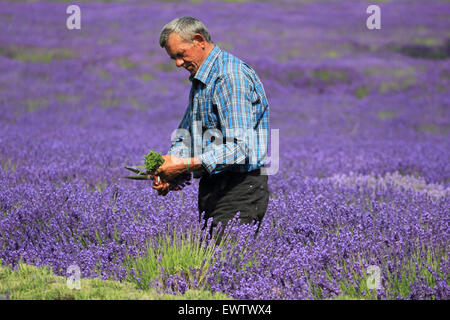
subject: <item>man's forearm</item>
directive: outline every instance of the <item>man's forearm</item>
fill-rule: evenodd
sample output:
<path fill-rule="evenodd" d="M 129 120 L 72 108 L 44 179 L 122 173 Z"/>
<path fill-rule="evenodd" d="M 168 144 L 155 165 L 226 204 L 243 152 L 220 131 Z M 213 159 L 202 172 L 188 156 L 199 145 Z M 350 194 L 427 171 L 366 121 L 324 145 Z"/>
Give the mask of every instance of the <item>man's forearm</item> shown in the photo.
<path fill-rule="evenodd" d="M 201 160 L 195 157 L 191 158 L 188 158 L 186 170 L 190 173 L 190 172 L 198 170 L 202 168 L 202 164 Z"/>

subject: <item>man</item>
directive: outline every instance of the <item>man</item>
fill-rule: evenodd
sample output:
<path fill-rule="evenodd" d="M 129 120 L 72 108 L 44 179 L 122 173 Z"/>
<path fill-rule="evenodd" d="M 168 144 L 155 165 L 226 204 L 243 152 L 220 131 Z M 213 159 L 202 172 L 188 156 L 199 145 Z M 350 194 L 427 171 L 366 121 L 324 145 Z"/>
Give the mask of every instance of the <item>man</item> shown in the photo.
<path fill-rule="evenodd" d="M 175 62 L 177 67 L 184 67 L 190 74 L 189 79 L 192 83 L 189 100 L 189 105 L 180 124 L 168 154 L 164 156 L 165 161 L 155 174 L 161 178 L 162 183 L 153 185 L 159 194 L 166 195 L 169 191 L 170 185 L 180 175 L 193 172 L 194 178 L 200 178 L 199 186 L 198 205 L 200 217 L 204 211 L 204 219 L 213 218 L 212 229 L 220 223 L 224 226 L 239 212 L 240 223 L 258 223 L 258 229 L 267 209 L 269 196 L 267 175 L 261 173 L 267 158 L 269 122 L 269 108 L 263 86 L 253 69 L 236 57 L 222 50 L 212 42 L 209 32 L 201 21 L 191 17 L 182 17 L 171 21 L 161 30 L 160 45 Z"/>

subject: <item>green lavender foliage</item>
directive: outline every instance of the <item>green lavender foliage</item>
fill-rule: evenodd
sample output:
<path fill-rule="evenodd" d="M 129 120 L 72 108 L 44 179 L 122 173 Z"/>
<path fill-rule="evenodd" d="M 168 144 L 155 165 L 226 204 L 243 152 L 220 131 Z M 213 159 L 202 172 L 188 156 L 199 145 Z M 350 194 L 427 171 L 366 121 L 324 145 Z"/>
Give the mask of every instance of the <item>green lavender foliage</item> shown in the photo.
<path fill-rule="evenodd" d="M 148 154 L 145 155 L 145 167 L 148 172 L 153 172 L 157 170 L 164 162 L 164 160 L 161 154 L 150 149 Z"/>
<path fill-rule="evenodd" d="M 139 252 L 138 257 L 127 256 L 124 262 L 127 270 L 127 281 L 134 283 L 140 288 L 144 290 L 150 289 L 149 283 L 161 276 L 162 273 L 166 272 L 172 275 L 179 274 L 181 270 L 189 274 L 189 270 L 194 269 L 200 272 L 197 276 L 200 284 L 203 284 L 210 264 L 213 261 L 216 248 L 213 241 L 207 242 L 202 238 L 200 233 L 196 234 L 190 230 L 182 234 L 165 235 L 157 239 L 156 246 L 152 245 L 148 245 L 142 252 Z"/>
<path fill-rule="evenodd" d="M 0 300 L 82 300 L 230 300 L 231 298 L 221 293 L 215 293 L 205 290 L 188 290 L 183 294 L 176 295 L 161 293 L 154 289 L 143 290 L 137 287 L 133 283 L 124 281 L 102 280 L 98 278 L 80 278 L 80 289 L 70 289 L 67 283 L 67 278 L 55 275 L 51 268 L 45 266 L 37 267 L 20 262 L 16 270 L 8 266 L 3 266 L 0 260 Z"/>

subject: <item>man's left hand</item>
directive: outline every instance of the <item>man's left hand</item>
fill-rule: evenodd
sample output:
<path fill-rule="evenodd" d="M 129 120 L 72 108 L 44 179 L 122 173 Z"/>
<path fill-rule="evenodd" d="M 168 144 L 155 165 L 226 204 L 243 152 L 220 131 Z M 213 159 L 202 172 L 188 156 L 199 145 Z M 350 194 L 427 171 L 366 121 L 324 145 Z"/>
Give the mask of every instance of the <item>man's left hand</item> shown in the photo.
<path fill-rule="evenodd" d="M 160 176 L 163 181 L 171 181 L 175 179 L 179 175 L 186 172 L 187 163 L 188 159 L 181 158 L 171 155 L 163 155 L 164 163 L 155 171 L 155 175 Z"/>

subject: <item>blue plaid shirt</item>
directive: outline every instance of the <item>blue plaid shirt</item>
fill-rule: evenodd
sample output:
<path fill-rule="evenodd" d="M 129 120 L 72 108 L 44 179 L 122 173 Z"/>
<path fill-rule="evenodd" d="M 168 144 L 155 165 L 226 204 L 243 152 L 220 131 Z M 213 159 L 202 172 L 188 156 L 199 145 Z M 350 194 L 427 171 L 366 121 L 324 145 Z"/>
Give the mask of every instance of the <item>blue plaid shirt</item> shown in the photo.
<path fill-rule="evenodd" d="M 192 83 L 188 107 L 176 131 L 171 137 L 172 143 L 168 153 L 183 158 L 197 157 L 201 160 L 203 169 L 192 172 L 195 178 L 201 177 L 204 173 L 215 174 L 226 170 L 244 172 L 263 167 L 267 159 L 269 136 L 269 107 L 262 83 L 252 68 L 236 57 L 222 50 L 216 44 L 195 75 L 191 75 L 189 79 Z"/>

